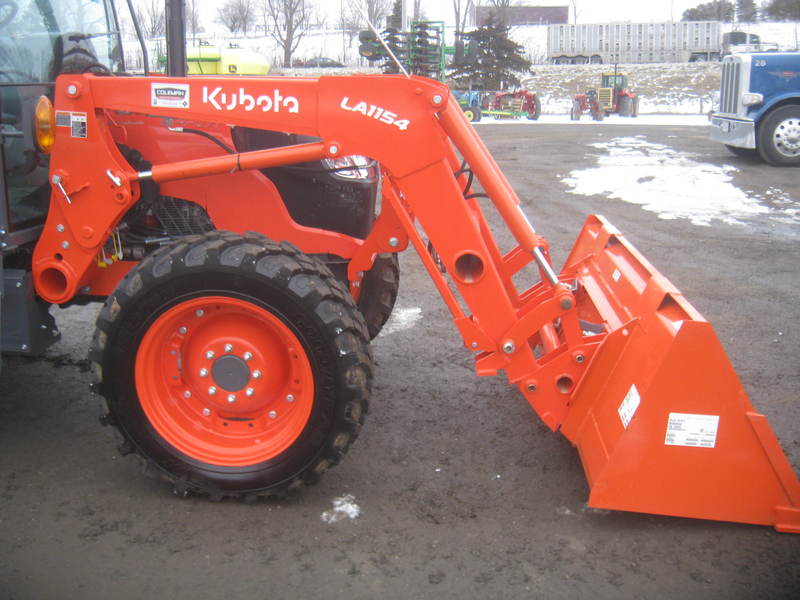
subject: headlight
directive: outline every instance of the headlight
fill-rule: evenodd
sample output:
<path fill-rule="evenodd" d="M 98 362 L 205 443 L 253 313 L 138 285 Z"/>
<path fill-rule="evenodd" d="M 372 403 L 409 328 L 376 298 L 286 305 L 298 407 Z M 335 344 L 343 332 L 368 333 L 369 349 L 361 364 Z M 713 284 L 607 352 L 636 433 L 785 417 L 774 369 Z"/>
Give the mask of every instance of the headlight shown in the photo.
<path fill-rule="evenodd" d="M 742 94 L 742 104 L 745 106 L 750 106 L 762 103 L 763 101 L 763 95 L 759 93 L 746 92 Z"/>
<path fill-rule="evenodd" d="M 344 178 L 353 179 L 366 179 L 370 177 L 373 167 L 373 161 L 366 157 L 358 155 L 351 155 L 331 159 L 327 158 L 321 160 L 326 169 L 330 169 L 334 174 Z"/>

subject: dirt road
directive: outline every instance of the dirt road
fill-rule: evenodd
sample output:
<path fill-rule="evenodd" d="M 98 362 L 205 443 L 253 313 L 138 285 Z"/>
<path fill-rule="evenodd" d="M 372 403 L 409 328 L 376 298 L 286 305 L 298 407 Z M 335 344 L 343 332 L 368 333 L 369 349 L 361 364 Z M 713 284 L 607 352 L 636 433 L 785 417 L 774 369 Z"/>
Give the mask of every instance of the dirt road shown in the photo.
<path fill-rule="evenodd" d="M 376 385 L 365 429 L 342 465 L 329 472 L 318 485 L 288 499 L 247 504 L 175 498 L 165 485 L 142 476 L 135 459 L 118 457 L 110 430 L 99 426 L 100 401 L 88 393 L 90 374 L 84 361 L 96 307 L 54 309 L 65 338 L 40 361 L 6 357 L 0 377 L 0 599 L 116 598 L 437 598 L 661 598 L 780 599 L 800 596 L 800 536 L 780 535 L 769 528 L 585 509 L 587 487 L 577 453 L 561 435 L 551 433 L 503 378 L 478 378 L 442 303 L 414 255 L 403 255 L 401 294 L 393 321 L 375 343 Z M 730 156 L 699 127 L 604 125 L 480 125 L 478 129 L 521 197 L 532 221 L 550 241 L 559 266 L 589 212 L 607 216 L 713 323 L 756 407 L 767 415 L 796 470 L 800 470 L 800 301 L 800 227 L 792 220 L 800 206 L 798 169 L 776 169 Z M 637 147 L 658 166 L 676 158 L 723 169 L 734 185 L 771 211 L 757 211 L 727 223 L 711 217 L 706 227 L 600 194 L 574 194 L 581 171 L 597 168 L 608 156 Z M 656 174 L 640 176 L 642 189 Z"/>

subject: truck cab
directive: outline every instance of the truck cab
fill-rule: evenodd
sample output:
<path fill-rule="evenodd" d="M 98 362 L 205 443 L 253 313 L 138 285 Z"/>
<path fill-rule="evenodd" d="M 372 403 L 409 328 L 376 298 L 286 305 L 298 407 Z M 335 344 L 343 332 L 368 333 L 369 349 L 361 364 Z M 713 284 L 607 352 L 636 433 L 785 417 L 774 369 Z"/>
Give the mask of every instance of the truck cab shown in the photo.
<path fill-rule="evenodd" d="M 711 116 L 711 139 L 722 143 L 733 153 L 739 156 L 760 156 L 767 162 L 775 166 L 800 166 L 800 52 L 784 53 L 767 52 L 734 54 L 723 58 L 718 110 Z"/>

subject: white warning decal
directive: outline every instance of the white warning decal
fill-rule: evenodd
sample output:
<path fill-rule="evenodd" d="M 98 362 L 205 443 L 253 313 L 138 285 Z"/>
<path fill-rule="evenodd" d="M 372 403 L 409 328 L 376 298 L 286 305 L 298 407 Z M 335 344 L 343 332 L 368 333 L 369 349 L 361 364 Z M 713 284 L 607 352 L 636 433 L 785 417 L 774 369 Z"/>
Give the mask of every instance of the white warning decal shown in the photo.
<path fill-rule="evenodd" d="M 719 421 L 719 415 L 709 415 L 674 413 L 670 413 L 666 432 L 665 445 L 711 448 L 715 447 Z"/>
<path fill-rule="evenodd" d="M 55 123 L 57 127 L 66 127 L 70 128 L 71 137 L 76 138 L 87 138 L 87 113 L 83 112 L 56 111 L 56 116 Z"/>
<path fill-rule="evenodd" d="M 640 396 L 635 385 L 632 385 L 619 407 L 618 410 L 619 415 L 624 428 L 627 429 L 630 422 L 637 410 L 640 404 Z"/>
<path fill-rule="evenodd" d="M 170 83 L 151 83 L 151 107 L 176 108 L 189 108 L 190 104 L 190 88 L 188 84 Z"/>

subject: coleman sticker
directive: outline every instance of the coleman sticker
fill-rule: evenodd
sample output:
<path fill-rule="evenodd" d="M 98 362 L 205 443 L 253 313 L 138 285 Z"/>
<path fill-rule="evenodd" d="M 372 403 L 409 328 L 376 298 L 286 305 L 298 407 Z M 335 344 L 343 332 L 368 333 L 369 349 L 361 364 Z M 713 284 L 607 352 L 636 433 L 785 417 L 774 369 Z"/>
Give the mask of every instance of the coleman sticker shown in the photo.
<path fill-rule="evenodd" d="M 624 428 L 627 429 L 630 422 L 637 410 L 640 404 L 640 396 L 635 385 L 632 385 L 622 402 L 618 408 L 618 413 Z"/>
<path fill-rule="evenodd" d="M 70 135 L 74 138 L 87 138 L 87 113 L 83 112 L 56 111 L 56 127 L 66 127 L 70 128 Z"/>
<path fill-rule="evenodd" d="M 665 445 L 711 448 L 715 448 L 719 419 L 719 415 L 710 415 L 675 413 L 670 413 L 666 430 Z"/>
<path fill-rule="evenodd" d="M 170 83 L 151 83 L 151 107 L 174 108 L 189 108 L 190 104 L 190 89 L 188 84 Z"/>

